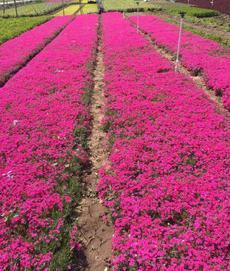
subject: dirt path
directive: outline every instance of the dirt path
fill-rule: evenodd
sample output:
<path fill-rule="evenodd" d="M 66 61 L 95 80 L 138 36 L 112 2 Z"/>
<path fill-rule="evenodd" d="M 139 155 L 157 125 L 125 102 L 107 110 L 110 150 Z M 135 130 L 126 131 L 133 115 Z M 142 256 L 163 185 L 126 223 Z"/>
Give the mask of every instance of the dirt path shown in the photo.
<path fill-rule="evenodd" d="M 207 87 L 204 80 L 202 76 L 196 76 L 194 75 L 188 70 L 183 66 L 179 64 L 177 73 L 178 72 L 179 72 L 191 78 L 199 89 L 202 89 L 209 99 L 213 101 L 216 105 L 217 110 L 222 114 L 223 114 L 227 117 L 230 117 L 230 113 L 225 109 L 222 102 L 221 97 L 215 95 L 215 92 Z M 169 52 L 165 49 L 161 47 L 156 45 L 156 44 L 149 34 L 140 29 L 139 28 L 139 33 L 143 35 L 150 43 L 156 51 L 175 65 L 176 59 L 175 61 L 175 56 L 174 54 Z M 132 26 L 135 27 L 137 26 L 126 17 L 129 21 Z"/>
<path fill-rule="evenodd" d="M 98 178 L 98 169 L 107 163 L 108 152 L 106 150 L 106 134 L 102 131 L 101 122 L 104 117 L 105 103 L 103 88 L 104 84 L 103 80 L 104 76 L 104 70 L 103 57 L 101 47 L 101 37 L 99 37 L 99 41 L 96 65 L 96 68 L 94 74 L 94 78 L 95 84 L 93 92 L 91 113 L 93 118 L 92 127 L 92 132 L 89 143 L 92 167 L 91 172 L 86 178 L 86 192 L 77 210 L 78 214 L 79 212 L 78 224 L 80 228 L 81 242 L 84 246 L 84 253 L 86 258 L 87 266 L 80 270 L 95 271 L 105 271 L 109 270 L 109 261 L 112 252 L 111 243 L 113 228 L 110 220 L 106 225 L 103 221 L 102 216 L 107 215 L 107 210 L 100 202 L 97 196 L 96 189 Z"/>

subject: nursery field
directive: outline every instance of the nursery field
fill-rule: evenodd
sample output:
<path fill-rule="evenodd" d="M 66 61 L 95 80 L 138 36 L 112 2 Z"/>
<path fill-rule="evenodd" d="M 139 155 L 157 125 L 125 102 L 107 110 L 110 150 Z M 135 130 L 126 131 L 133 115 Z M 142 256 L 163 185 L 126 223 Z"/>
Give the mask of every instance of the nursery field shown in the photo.
<path fill-rule="evenodd" d="M 12 7 L 6 8 L 5 11 L 2 9 L 0 9 L 0 16 L 5 17 L 27 16 L 31 16 L 46 15 L 57 10 L 66 5 L 60 2 L 53 2 L 53 4 L 51 0 L 51 2 L 49 2 L 31 3 L 23 5 L 19 5 L 17 8 L 17 15 L 15 9 L 16 8 Z"/>
<path fill-rule="evenodd" d="M 222 14 L 215 10 L 195 7 L 196 6 L 188 6 L 187 4 L 173 3 L 173 4 L 168 1 L 161 0 L 145 2 L 141 1 L 139 5 L 136 4 L 136 1 L 132 0 L 127 1 L 125 0 L 105 0 L 103 1 L 106 11 L 124 11 L 129 13 L 132 12 L 136 12 L 138 7 L 139 12 L 150 12 L 167 20 L 177 25 L 179 21 L 179 13 L 185 11 L 186 15 L 184 20 L 185 28 L 195 33 L 218 42 L 223 45 L 230 47 L 230 20 L 229 15 Z"/>
<path fill-rule="evenodd" d="M 199 18 L 206 17 L 210 17 L 218 15 L 218 12 L 209 9 L 199 8 L 193 6 L 189 6 L 184 4 L 173 4 L 163 0 L 151 1 L 145 2 L 141 1 L 140 0 L 138 5 L 137 2 L 139 1 L 131 0 L 103 0 L 104 6 L 107 11 L 114 10 L 123 10 L 128 12 L 138 8 L 141 10 L 159 10 L 163 10 L 169 14 L 177 15 L 180 11 L 186 12 L 189 16 L 197 17 Z"/>
<path fill-rule="evenodd" d="M 54 18 L 42 17 L 32 23 L 12 34 L 0 46 L 0 266 L 0 270 L 13 271 L 177 271 L 220 271 L 229 269 L 229 232 L 230 126 L 230 56 L 229 49 L 212 40 L 203 37 L 183 29 L 178 65 L 175 69 L 179 27 L 155 14 L 108 12 L 101 14 L 83 14 L 98 12 L 97 4 L 73 3 L 63 10 L 56 13 Z"/>

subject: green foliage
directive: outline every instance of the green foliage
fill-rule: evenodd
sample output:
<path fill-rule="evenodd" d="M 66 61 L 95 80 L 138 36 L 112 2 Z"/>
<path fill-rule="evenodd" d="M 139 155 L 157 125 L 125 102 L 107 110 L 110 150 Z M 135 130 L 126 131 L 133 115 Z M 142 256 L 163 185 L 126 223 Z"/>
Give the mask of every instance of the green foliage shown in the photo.
<path fill-rule="evenodd" d="M 136 3 L 132 0 L 104 0 L 103 2 L 105 10 L 107 11 L 114 10 L 120 10 L 129 8 L 136 7 Z"/>
<path fill-rule="evenodd" d="M 55 270 L 63 271 L 67 270 L 68 266 L 70 263 L 72 259 L 72 255 L 68 242 L 64 242 L 64 243 L 61 247 L 54 255 L 53 261 L 52 262 L 49 268 L 50 271 L 57 271 Z M 66 239 L 62 239 L 64 240 L 68 240 L 67 237 Z"/>
<path fill-rule="evenodd" d="M 209 12 L 210 10 L 192 7 L 187 6 L 180 4 L 176 5 L 168 4 L 168 6 L 164 5 L 163 12 L 171 16 L 166 20 L 171 23 L 175 23 L 175 15 L 179 18 L 179 12 L 186 9 L 190 9 L 185 18 L 185 22 L 188 22 L 189 24 L 184 23 L 184 28 L 189 31 L 211 40 L 213 40 L 227 47 L 230 47 L 230 41 L 226 35 L 222 35 L 221 32 L 230 32 L 230 24 L 228 19 L 223 17 L 223 15 L 219 14 L 215 11 L 216 15 L 212 17 L 203 17 L 207 10 Z M 203 14 L 199 18 L 195 16 L 198 9 Z M 214 31 L 206 31 L 206 26 L 211 29 Z M 196 25 L 200 26 L 198 29 Z M 199 75 L 200 71 L 197 71 Z M 194 28 L 193 26 L 194 23 Z"/>
<path fill-rule="evenodd" d="M 168 14 L 175 15 L 180 14 L 178 13 L 184 12 L 189 16 L 198 18 L 202 18 L 218 16 L 218 12 L 213 10 L 205 9 L 191 6 L 185 5 L 170 5 L 167 9 L 165 5 L 165 10 Z"/>
<path fill-rule="evenodd" d="M 184 26 L 185 29 L 199 35 L 204 37 L 215 41 L 227 47 L 230 47 L 230 40 L 221 36 L 216 33 L 212 33 L 212 34 L 205 32 L 205 30 L 201 30 L 193 28 L 188 26 Z"/>
<path fill-rule="evenodd" d="M 42 2 L 44 3 L 32 3 L 18 6 L 17 8 L 18 16 L 33 16 L 46 15 L 54 12 L 60 9 L 64 6 L 65 6 L 69 5 L 65 3 L 64 5 L 61 3 L 48 3 Z M 16 15 L 15 9 L 14 7 L 10 7 L 5 10 L 5 13 L 3 13 L 3 9 L 0 10 L 0 16 L 5 17 L 15 17 Z"/>
<path fill-rule="evenodd" d="M 218 29 L 222 29 L 224 31 L 230 32 L 230 22 L 227 20 L 223 20 L 223 17 L 219 16 L 203 18 L 199 18 L 187 16 L 186 21 L 191 22 L 189 23 L 201 24 L 214 27 Z"/>
<path fill-rule="evenodd" d="M 119 11 L 133 12 L 137 10 L 137 6 L 141 12 L 148 11 L 159 11 L 163 10 L 167 13 L 173 15 L 177 15 L 181 12 L 186 12 L 186 14 L 193 17 L 202 18 L 217 16 L 219 12 L 212 10 L 199 8 L 186 5 L 182 4 L 176 4 L 160 2 L 155 3 L 153 2 L 145 2 L 141 1 L 138 6 L 135 0 L 104 0 L 103 2 L 106 11 L 118 10 Z"/>
<path fill-rule="evenodd" d="M 84 4 L 84 3 L 80 5 L 81 4 L 78 4 L 70 3 L 70 5 L 64 9 L 64 14 L 67 15 L 71 15 L 75 14 L 78 15 L 92 13 L 97 13 L 98 11 L 97 4 Z M 62 9 L 55 13 L 55 16 L 61 16 L 63 15 L 63 11 Z"/>
<path fill-rule="evenodd" d="M 14 37 L 19 35 L 24 32 L 46 21 L 47 21 L 52 17 L 45 16 L 42 16 L 38 17 L 32 17 L 12 18 L 0 18 L 0 44 Z"/>
<path fill-rule="evenodd" d="M 98 8 L 96 4 L 86 4 L 82 9 L 82 14 L 95 13 L 99 12 L 98 11 Z"/>
<path fill-rule="evenodd" d="M 108 133 L 112 126 L 112 122 L 111 121 L 107 121 L 102 127 L 103 132 L 104 132 Z"/>
<path fill-rule="evenodd" d="M 64 9 L 64 14 L 67 15 L 79 15 L 83 14 L 96 13 L 98 12 L 98 8 L 97 4 L 86 4 L 82 2 L 82 4 L 78 4 L 70 3 L 70 5 Z M 62 9 L 55 13 L 55 16 L 61 16 L 63 15 L 63 11 Z M 79 0 L 78 2 L 80 2 Z"/>
<path fill-rule="evenodd" d="M 75 14 L 80 10 L 81 6 L 82 5 L 76 4 L 72 4 L 68 6 L 69 7 L 64 8 L 64 15 L 73 15 Z M 56 13 L 53 15 L 58 16 L 62 16 L 63 14 L 63 9 L 60 10 Z"/>
<path fill-rule="evenodd" d="M 145 2 L 141 1 L 138 6 L 136 3 L 136 1 L 132 0 L 104 0 L 103 2 L 105 10 L 108 11 L 116 11 L 114 10 L 129 12 L 133 12 L 137 11 L 137 7 L 141 12 L 146 11 L 152 11 L 161 10 L 161 6 L 160 5 L 153 2 Z"/>

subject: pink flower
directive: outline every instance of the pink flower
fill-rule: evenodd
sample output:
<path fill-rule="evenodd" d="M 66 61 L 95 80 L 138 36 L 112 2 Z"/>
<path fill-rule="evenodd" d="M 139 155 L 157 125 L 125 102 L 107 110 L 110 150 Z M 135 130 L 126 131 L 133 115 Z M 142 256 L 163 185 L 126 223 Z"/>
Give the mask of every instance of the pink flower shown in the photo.
<path fill-rule="evenodd" d="M 215 104 L 206 97 L 202 90 L 198 89 L 188 77 L 174 72 L 171 64 L 152 48 L 149 42 L 141 35 L 118 13 L 103 14 L 103 42 L 104 61 L 106 68 L 105 78 L 106 82 L 106 117 L 103 123 L 110 123 L 108 134 L 114 141 L 109 159 L 111 167 L 102 169 L 100 181 L 98 185 L 98 192 L 104 204 L 110 208 L 114 221 L 113 250 L 114 248 L 113 266 L 114 270 L 170 271 L 181 270 L 209 270 L 216 271 L 227 269 L 228 264 L 226 256 L 228 248 L 229 230 L 228 214 L 229 202 L 229 123 L 227 118 L 217 112 Z M 156 19 L 156 25 L 150 25 L 158 32 L 171 34 L 171 28 L 165 23 L 161 26 Z"/>
<path fill-rule="evenodd" d="M 73 149 L 81 149 L 80 156 L 86 158 L 79 133 L 74 133 L 76 126 L 87 131 L 90 127 L 90 110 L 83 102 L 84 88 L 92 78 L 91 71 L 88 70 L 88 63 L 94 59 L 94 49 L 96 45 L 97 31 L 97 14 L 87 16 L 79 16 L 71 23 L 48 45 L 22 69 L 10 79 L 0 92 L 0 117 L 1 121 L 0 138 L 0 215 L 0 270 L 17 270 L 21 269 L 38 270 L 48 270 L 54 253 L 59 246 L 67 227 L 65 219 L 66 215 L 66 208 L 70 211 L 76 201 L 72 187 L 71 181 L 80 179 L 81 172 L 77 170 L 80 165 L 78 157 Z M 8 67 L 3 65 L 0 67 L 10 68 L 22 61 L 33 50 L 45 42 L 46 38 L 50 37 L 70 20 L 69 16 L 51 21 L 44 25 L 26 33 L 18 38 L 7 43 L 0 50 L 10 50 Z M 77 240 L 74 238 L 74 247 L 77 248 Z M 17 48 L 15 55 L 11 52 Z M 21 46 L 26 48 L 18 50 Z M 13 54 L 17 57 L 11 59 Z M 20 51 L 20 56 L 16 53 Z"/>
<path fill-rule="evenodd" d="M 66 16 L 62 17 L 57 17 L 39 26 L 38 26 L 31 30 L 24 33 L 17 37 L 6 42 L 0 46 L 0 85 L 2 85 L 8 78 L 10 74 L 16 71 L 26 63 L 34 54 L 40 50 L 46 45 L 47 41 L 53 38 L 56 34 L 59 31 L 63 28 L 69 23 L 72 18 L 71 16 Z"/>
<path fill-rule="evenodd" d="M 218 43 L 211 40 L 200 37 L 200 36 L 187 31 L 183 30 L 182 37 L 182 42 L 180 55 L 182 64 L 187 68 L 195 73 L 202 73 L 206 81 L 208 87 L 214 90 L 217 95 L 222 95 L 225 107 L 229 110 L 228 102 L 226 102 L 226 96 L 229 97 L 230 85 L 230 58 L 225 48 L 220 46 Z M 140 16 L 140 28 L 152 36 L 150 37 L 155 41 L 157 45 L 162 46 L 171 52 L 175 54 L 177 50 L 178 34 L 179 30 L 178 26 L 168 23 L 156 16 Z M 136 23 L 136 17 L 131 17 L 132 22 Z"/>

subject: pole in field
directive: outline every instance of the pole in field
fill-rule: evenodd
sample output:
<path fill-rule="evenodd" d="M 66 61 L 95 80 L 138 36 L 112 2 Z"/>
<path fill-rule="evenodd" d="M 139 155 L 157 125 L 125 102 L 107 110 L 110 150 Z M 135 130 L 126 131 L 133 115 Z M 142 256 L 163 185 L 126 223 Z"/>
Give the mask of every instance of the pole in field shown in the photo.
<path fill-rule="evenodd" d="M 65 11 L 64 0 L 62 0 L 63 10 L 63 16 L 65 16 Z"/>
<path fill-rule="evenodd" d="M 18 13 L 16 0 L 14 0 L 15 13 L 16 17 L 18 17 Z"/>
<path fill-rule="evenodd" d="M 5 3 L 6 5 L 5 0 L 3 0 L 3 18 L 5 15 L 5 7 L 6 9 L 5 5 Z"/>
<path fill-rule="evenodd" d="M 184 12 L 180 12 L 180 24 L 179 33 L 178 42 L 177 49 L 176 60 L 175 67 L 175 71 L 178 71 L 179 63 L 180 50 L 181 46 L 182 29 L 183 27 L 183 20 L 186 13 Z"/>
<path fill-rule="evenodd" d="M 137 28 L 137 32 L 139 32 L 139 6 L 140 2 L 138 1 L 136 1 L 137 7 L 137 23 L 136 21 Z"/>

